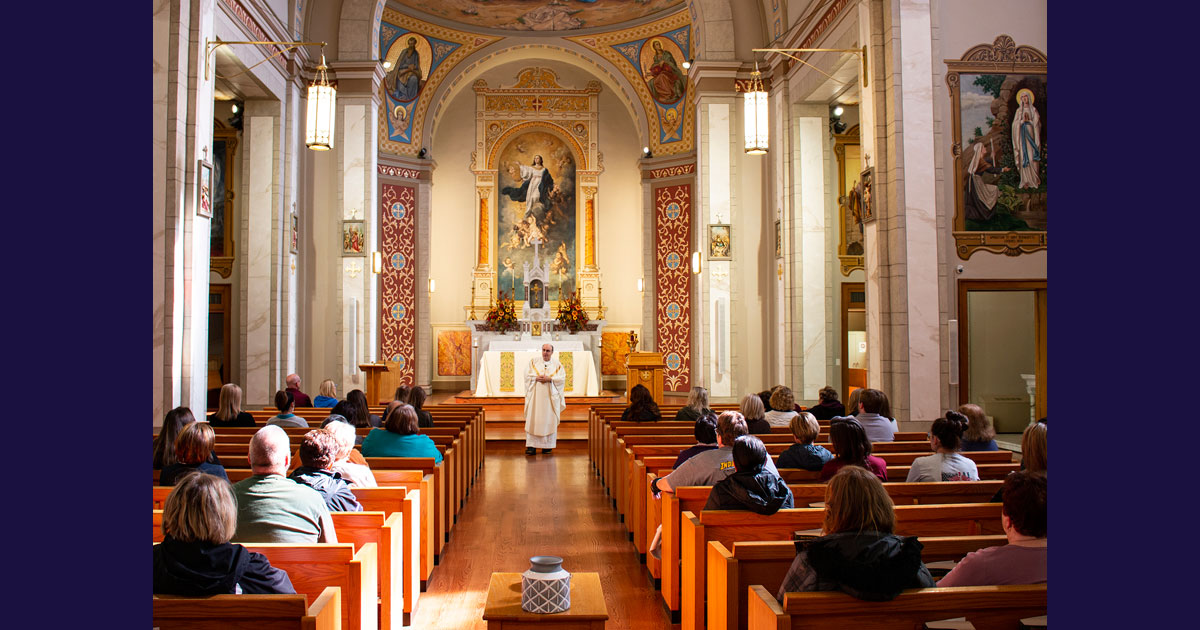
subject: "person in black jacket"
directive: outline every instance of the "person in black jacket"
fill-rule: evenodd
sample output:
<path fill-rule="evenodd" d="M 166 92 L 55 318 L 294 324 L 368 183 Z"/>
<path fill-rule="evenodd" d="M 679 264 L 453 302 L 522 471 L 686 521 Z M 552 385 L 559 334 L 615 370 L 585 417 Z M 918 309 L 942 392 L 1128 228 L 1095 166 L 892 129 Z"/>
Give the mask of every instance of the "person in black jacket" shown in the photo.
<path fill-rule="evenodd" d="M 257 425 L 251 415 L 241 409 L 242 391 L 238 385 L 233 383 L 226 383 L 220 389 L 217 411 L 208 415 L 208 420 L 214 428 L 221 427 L 253 427 Z"/>
<path fill-rule="evenodd" d="M 414 386 L 410 391 L 408 395 L 408 402 L 416 411 L 418 418 L 418 427 L 423 428 L 433 427 L 434 426 L 432 417 L 430 413 L 422 408 L 427 398 L 427 396 L 423 388 Z"/>
<path fill-rule="evenodd" d="M 882 483 L 872 472 L 858 466 L 845 466 L 830 480 L 826 490 L 823 535 L 817 539 L 796 541 L 798 553 L 784 579 L 776 597 L 782 601 L 785 592 L 840 591 L 862 600 L 875 601 L 892 601 L 903 589 L 932 587 L 936 584 L 921 558 L 923 546 L 915 536 L 903 537 L 893 534 L 895 523 L 894 506 Z"/>
<path fill-rule="evenodd" d="M 327 509 L 331 512 L 357 512 L 363 509 L 350 488 L 349 482 L 331 468 L 341 447 L 332 431 L 325 429 L 316 429 L 305 434 L 299 449 L 299 455 L 302 465 L 292 472 L 289 478 L 299 484 L 307 486 L 320 493 L 325 502 Z"/>
<path fill-rule="evenodd" d="M 162 595 L 201 596 L 224 594 L 292 594 L 296 592 L 286 572 L 271 566 L 266 556 L 229 542 L 236 531 L 237 509 L 230 485 L 227 481 L 208 474 L 193 472 L 183 477 L 169 495 L 164 508 L 161 528 L 165 539 L 153 549 L 153 593 Z"/>
<path fill-rule="evenodd" d="M 661 420 L 661 413 L 649 390 L 645 386 L 638 384 L 633 387 L 629 396 L 630 404 L 621 416 L 621 421 L 650 422 Z"/>
<path fill-rule="evenodd" d="M 779 509 L 793 508 L 793 496 L 789 488 L 779 475 L 765 467 L 769 455 L 761 439 L 751 435 L 743 435 L 734 440 L 732 452 L 736 472 L 713 485 L 704 510 L 747 510 L 766 515 L 775 514 Z"/>
<path fill-rule="evenodd" d="M 837 390 L 829 386 L 825 386 L 819 392 L 819 403 L 806 410 L 810 413 L 818 420 L 828 420 L 838 416 L 845 416 L 846 408 L 838 399 L 838 394 Z"/>
<path fill-rule="evenodd" d="M 693 387 L 691 391 L 687 403 L 677 413 L 675 417 L 675 421 L 679 421 L 694 422 L 700 418 L 713 412 L 708 407 L 708 395 L 707 390 L 703 387 Z"/>

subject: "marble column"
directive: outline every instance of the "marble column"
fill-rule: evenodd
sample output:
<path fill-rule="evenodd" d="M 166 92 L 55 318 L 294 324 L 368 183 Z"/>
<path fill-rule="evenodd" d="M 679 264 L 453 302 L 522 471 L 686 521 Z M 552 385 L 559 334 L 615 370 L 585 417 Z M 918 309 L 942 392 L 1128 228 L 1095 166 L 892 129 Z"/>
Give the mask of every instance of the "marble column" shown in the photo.
<path fill-rule="evenodd" d="M 774 275 L 769 284 L 771 288 L 767 340 L 765 344 L 770 354 L 770 365 L 762 388 L 778 383 L 793 382 L 787 348 L 790 326 L 790 313 L 787 307 L 787 279 L 792 276 L 790 261 L 795 255 L 795 249 L 789 237 L 792 232 L 791 203 L 790 192 L 793 172 L 790 166 L 791 134 L 786 131 L 791 128 L 791 108 L 789 104 L 788 88 L 783 65 L 772 59 L 774 64 L 768 96 L 770 148 L 767 155 L 769 168 L 768 184 L 771 214 L 780 222 L 781 242 L 781 256 L 773 259 Z"/>
<path fill-rule="evenodd" d="M 792 338 L 792 351 L 799 360 L 799 378 L 793 378 L 791 386 L 797 399 L 817 401 L 819 390 L 829 382 L 826 332 L 828 327 L 829 297 L 826 281 L 828 260 L 826 248 L 826 172 L 828 141 L 827 105 L 795 105 L 793 113 L 793 167 L 796 172 L 793 191 L 794 229 L 791 236 L 797 252 L 798 274 L 793 280 L 799 287 L 793 294 L 795 310 L 799 313 L 799 335 Z"/>
<path fill-rule="evenodd" d="M 242 199 L 241 252 L 236 263 L 242 278 L 241 313 L 242 357 L 239 380 L 243 388 L 243 405 L 270 405 L 275 391 L 283 387 L 280 361 L 282 324 L 282 295 L 288 276 L 281 276 L 283 204 L 282 122 L 283 114 L 282 104 L 276 100 L 246 100 L 243 120 Z"/>
<path fill-rule="evenodd" d="M 339 86 L 334 151 L 337 155 L 338 198 L 343 221 L 363 221 L 366 256 L 344 256 L 341 260 L 342 274 L 340 282 L 341 323 L 336 334 L 338 344 L 339 392 L 366 388 L 365 376 L 358 367 L 359 363 L 378 361 L 379 288 L 376 276 L 371 272 L 372 253 L 378 251 L 379 233 L 377 167 L 380 96 L 378 86 L 383 77 L 383 69 L 379 62 L 371 60 L 340 60 L 330 64 Z"/>
<path fill-rule="evenodd" d="M 870 89 L 864 90 L 864 128 L 873 131 L 874 141 L 868 143 L 864 132 L 864 155 L 876 169 L 876 222 L 865 227 L 869 357 L 868 383 L 887 392 L 894 413 L 910 430 L 941 414 L 941 342 L 935 203 L 933 112 L 934 85 L 930 2 L 926 0 L 904 0 L 898 3 L 871 2 L 869 14 L 871 39 L 869 55 L 873 63 Z"/>
<path fill-rule="evenodd" d="M 698 317 L 700 340 L 695 349 L 705 384 L 711 397 L 734 397 L 733 370 L 730 361 L 731 329 L 731 294 L 730 283 L 733 260 L 708 260 L 708 224 L 731 224 L 733 184 L 735 166 L 731 156 L 733 136 L 733 124 L 736 120 L 736 100 L 731 91 L 725 96 L 710 95 L 701 98 L 697 109 L 700 131 L 698 154 L 698 188 L 700 203 L 695 207 L 696 247 L 704 260 L 700 281 Z M 731 234 L 731 240 L 737 238 L 738 234 Z"/>
<path fill-rule="evenodd" d="M 155 261 L 154 282 L 154 422 L 160 425 L 166 409 L 183 404 L 197 410 L 206 408 L 207 378 L 209 237 L 210 219 L 197 214 L 200 198 L 200 159 L 212 160 L 213 81 L 204 77 L 204 40 L 213 36 L 212 0 L 180 1 L 159 4 L 154 11 L 154 43 L 155 165 L 153 257 Z"/>

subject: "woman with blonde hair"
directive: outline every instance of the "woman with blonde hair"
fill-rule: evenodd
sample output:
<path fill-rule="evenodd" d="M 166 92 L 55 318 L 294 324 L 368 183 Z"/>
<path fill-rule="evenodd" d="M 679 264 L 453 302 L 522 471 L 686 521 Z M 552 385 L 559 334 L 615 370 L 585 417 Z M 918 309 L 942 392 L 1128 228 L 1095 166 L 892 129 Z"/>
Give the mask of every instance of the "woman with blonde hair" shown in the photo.
<path fill-rule="evenodd" d="M 771 433 L 771 426 L 765 418 L 765 408 L 759 395 L 755 394 L 747 394 L 740 400 L 740 410 L 745 419 L 750 434 L 767 434 Z"/>
<path fill-rule="evenodd" d="M 217 411 L 208 415 L 208 421 L 214 427 L 253 427 L 256 423 L 251 415 L 241 409 L 242 391 L 238 384 L 228 383 L 221 387 L 219 394 Z"/>
<path fill-rule="evenodd" d="M 958 408 L 958 412 L 966 417 L 968 421 L 967 429 L 964 434 L 961 450 L 966 451 L 997 451 L 998 447 L 994 439 L 995 433 L 992 422 L 978 405 L 972 404 L 963 404 Z"/>
<path fill-rule="evenodd" d="M 158 485 L 165 486 L 172 486 L 185 475 L 194 471 L 202 472 L 228 480 L 224 467 L 218 463 L 209 462 L 215 442 L 215 433 L 209 422 L 194 422 L 184 426 L 176 438 L 175 447 L 176 463 L 163 468 Z"/>
<path fill-rule="evenodd" d="M 771 427 L 788 427 L 792 418 L 796 416 L 794 397 L 790 388 L 780 385 L 772 391 L 770 399 L 770 409 L 765 414 L 765 418 Z"/>
<path fill-rule="evenodd" d="M 293 594 L 295 590 L 286 572 L 271 566 L 266 556 L 248 550 L 240 544 L 229 543 L 237 527 L 237 508 L 230 484 L 209 474 L 189 473 L 181 478 L 166 500 L 162 517 L 163 541 L 153 547 L 153 594 L 189 596 L 205 596 L 223 594 Z"/>
<path fill-rule="evenodd" d="M 708 391 L 703 387 L 696 386 L 692 388 L 686 404 L 677 413 L 675 417 L 675 421 L 694 422 L 698 419 L 711 413 L 711 411 L 708 406 Z"/>
<path fill-rule="evenodd" d="M 776 596 L 781 602 L 785 592 L 840 591 L 860 599 L 871 601 L 887 601 L 893 599 L 904 589 L 933 587 L 935 583 L 921 559 L 922 544 L 914 537 L 903 537 L 893 534 L 896 523 L 893 503 L 879 479 L 865 468 L 849 466 L 840 470 L 828 483 L 825 498 L 826 505 L 821 538 L 796 542 L 798 552 Z"/>
<path fill-rule="evenodd" d="M 313 407 L 332 408 L 337 404 L 338 400 L 336 397 L 336 387 L 333 379 L 326 379 L 319 385 L 319 395 L 313 399 Z"/>

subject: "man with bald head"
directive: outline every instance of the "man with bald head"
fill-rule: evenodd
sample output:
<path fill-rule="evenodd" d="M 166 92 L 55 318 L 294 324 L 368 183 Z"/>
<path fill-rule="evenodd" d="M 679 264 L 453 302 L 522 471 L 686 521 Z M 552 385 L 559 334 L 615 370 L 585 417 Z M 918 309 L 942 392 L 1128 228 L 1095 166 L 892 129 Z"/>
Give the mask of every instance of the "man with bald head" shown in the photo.
<path fill-rule="evenodd" d="M 251 439 L 248 458 L 254 475 L 233 485 L 233 490 L 237 503 L 237 528 L 233 540 L 237 542 L 302 543 L 337 542 L 332 520 L 322 495 L 311 488 L 297 483 L 286 477 L 290 462 L 290 443 L 286 433 L 281 427 L 270 425 L 259 430 Z"/>
<path fill-rule="evenodd" d="M 301 379 L 297 374 L 293 373 L 287 376 L 285 380 L 286 386 L 286 391 L 292 393 L 296 407 L 309 407 L 313 406 L 311 400 L 308 395 L 300 391 Z"/>

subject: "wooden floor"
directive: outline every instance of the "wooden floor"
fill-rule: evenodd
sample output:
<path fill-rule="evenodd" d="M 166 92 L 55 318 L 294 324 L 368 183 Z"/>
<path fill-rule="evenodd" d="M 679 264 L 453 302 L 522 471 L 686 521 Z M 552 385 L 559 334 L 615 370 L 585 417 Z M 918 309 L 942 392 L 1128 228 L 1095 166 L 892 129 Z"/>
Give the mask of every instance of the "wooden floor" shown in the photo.
<path fill-rule="evenodd" d="M 491 572 L 522 572 L 529 568 L 529 557 L 536 555 L 558 555 L 564 558 L 563 568 L 572 572 L 598 572 L 606 599 L 610 629 L 671 629 L 670 619 L 654 586 L 588 461 L 586 441 L 561 442 L 551 455 L 525 456 L 522 442 L 489 442 L 484 465 L 427 587 L 412 621 L 413 628 L 487 628 L 482 616 Z"/>

